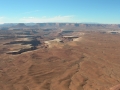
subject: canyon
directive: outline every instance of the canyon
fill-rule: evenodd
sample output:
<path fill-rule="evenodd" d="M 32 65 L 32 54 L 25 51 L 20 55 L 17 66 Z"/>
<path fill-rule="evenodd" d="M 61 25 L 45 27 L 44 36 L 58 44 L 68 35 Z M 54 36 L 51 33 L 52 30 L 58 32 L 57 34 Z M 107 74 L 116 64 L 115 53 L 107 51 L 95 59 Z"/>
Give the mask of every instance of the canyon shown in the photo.
<path fill-rule="evenodd" d="M 67 23 L 46 23 L 26 24 L 21 23 L 17 24 L 6 24 L 0 25 L 0 90 L 119 90 L 120 88 L 120 54 L 119 56 L 120 50 L 120 39 L 119 41 L 120 35 L 119 33 L 120 29 L 120 25 L 108 24 L 89 24 Z"/>

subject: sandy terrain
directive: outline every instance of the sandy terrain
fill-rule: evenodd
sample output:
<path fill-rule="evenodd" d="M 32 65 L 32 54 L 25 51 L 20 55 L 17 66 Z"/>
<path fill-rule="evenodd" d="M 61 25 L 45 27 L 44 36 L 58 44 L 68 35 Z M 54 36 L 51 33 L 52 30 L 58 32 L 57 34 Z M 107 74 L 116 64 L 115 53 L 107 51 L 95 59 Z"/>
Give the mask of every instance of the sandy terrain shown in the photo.
<path fill-rule="evenodd" d="M 105 34 L 97 33 L 91 33 L 84 35 L 80 41 L 71 42 L 62 44 L 62 48 L 57 48 L 57 46 L 60 47 L 58 43 L 55 47 L 49 48 L 40 48 L 34 51 L 31 51 L 16 55 L 2 54 L 0 54 L 0 90 L 119 90 L 119 88 L 114 89 L 116 86 L 117 88 L 120 83 L 120 47 L 120 35 Z"/>

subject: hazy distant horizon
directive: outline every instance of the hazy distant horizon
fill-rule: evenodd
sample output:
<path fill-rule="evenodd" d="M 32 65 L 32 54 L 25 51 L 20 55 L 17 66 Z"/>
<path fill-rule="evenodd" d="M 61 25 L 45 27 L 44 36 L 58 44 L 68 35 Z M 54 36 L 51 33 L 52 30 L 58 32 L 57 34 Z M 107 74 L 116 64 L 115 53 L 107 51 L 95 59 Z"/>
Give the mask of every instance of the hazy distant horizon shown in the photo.
<path fill-rule="evenodd" d="M 23 23 L 72 23 L 85 24 L 120 24 L 120 23 L 104 23 L 92 22 L 2 22 L 4 23 L 0 23 L 1 24 L 10 24 Z"/>

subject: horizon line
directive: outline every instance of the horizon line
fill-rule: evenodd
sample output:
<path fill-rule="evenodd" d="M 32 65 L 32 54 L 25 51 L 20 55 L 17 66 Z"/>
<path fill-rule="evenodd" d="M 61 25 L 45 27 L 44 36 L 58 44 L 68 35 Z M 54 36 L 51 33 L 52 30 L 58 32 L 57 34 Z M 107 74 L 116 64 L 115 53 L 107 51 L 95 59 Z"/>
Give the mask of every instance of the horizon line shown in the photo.
<path fill-rule="evenodd" d="M 102 23 L 90 22 L 18 22 L 14 23 L 12 22 L 10 23 L 0 23 L 0 25 L 3 24 L 17 24 L 22 23 L 27 24 L 34 23 L 32 24 L 43 23 L 57 23 L 55 24 L 59 23 L 63 23 L 74 24 L 109 24 L 116 25 L 120 24 L 120 23 Z"/>

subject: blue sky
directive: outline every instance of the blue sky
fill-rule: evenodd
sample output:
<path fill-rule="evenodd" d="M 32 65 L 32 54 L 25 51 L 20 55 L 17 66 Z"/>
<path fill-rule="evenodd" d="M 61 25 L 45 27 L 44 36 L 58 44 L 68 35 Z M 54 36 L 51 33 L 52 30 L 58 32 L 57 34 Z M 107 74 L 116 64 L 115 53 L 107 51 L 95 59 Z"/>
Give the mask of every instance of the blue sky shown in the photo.
<path fill-rule="evenodd" d="M 120 24 L 120 0 L 0 0 L 0 23 L 19 23 L 24 22 L 22 23 L 35 22 L 35 23 L 42 22 L 73 22 L 77 23 L 86 22 L 96 23 L 113 24 Z"/>

